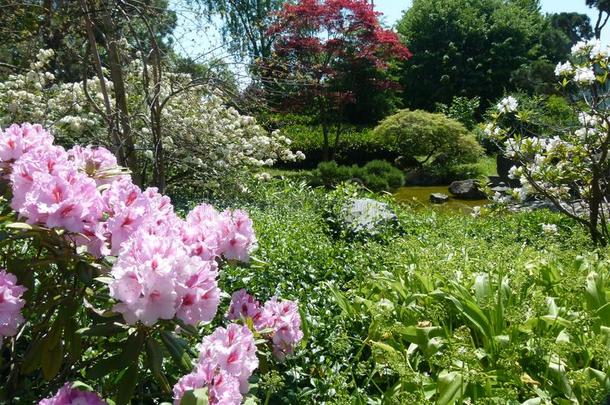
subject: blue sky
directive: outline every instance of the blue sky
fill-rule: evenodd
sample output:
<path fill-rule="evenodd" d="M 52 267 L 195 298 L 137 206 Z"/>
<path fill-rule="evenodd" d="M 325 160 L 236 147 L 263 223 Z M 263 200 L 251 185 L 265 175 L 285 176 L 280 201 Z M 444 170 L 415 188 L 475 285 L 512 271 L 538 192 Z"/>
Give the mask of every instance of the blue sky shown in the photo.
<path fill-rule="evenodd" d="M 584 0 L 541 0 L 542 11 L 546 13 L 575 12 L 587 14 L 590 16 L 593 26 L 597 18 L 597 14 L 594 9 L 587 7 Z M 412 0 L 373 0 L 377 10 L 383 13 L 385 17 L 385 23 L 389 25 L 393 25 L 411 5 Z M 610 27 L 607 27 L 602 36 L 602 41 L 610 45 Z"/>

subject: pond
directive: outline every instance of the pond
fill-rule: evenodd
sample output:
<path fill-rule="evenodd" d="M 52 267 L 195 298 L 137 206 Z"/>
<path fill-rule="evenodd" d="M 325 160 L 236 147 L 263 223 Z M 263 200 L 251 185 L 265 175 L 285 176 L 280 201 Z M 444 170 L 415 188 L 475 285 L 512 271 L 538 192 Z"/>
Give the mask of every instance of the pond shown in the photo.
<path fill-rule="evenodd" d="M 448 190 L 448 185 L 444 186 L 408 186 L 397 189 L 394 195 L 397 201 L 406 203 L 410 205 L 443 210 L 457 211 L 462 213 L 469 214 L 475 206 L 482 206 L 488 203 L 488 200 L 464 200 L 453 198 Z M 448 195 L 450 198 L 448 202 L 443 204 L 434 204 L 430 202 L 430 193 L 442 193 Z"/>

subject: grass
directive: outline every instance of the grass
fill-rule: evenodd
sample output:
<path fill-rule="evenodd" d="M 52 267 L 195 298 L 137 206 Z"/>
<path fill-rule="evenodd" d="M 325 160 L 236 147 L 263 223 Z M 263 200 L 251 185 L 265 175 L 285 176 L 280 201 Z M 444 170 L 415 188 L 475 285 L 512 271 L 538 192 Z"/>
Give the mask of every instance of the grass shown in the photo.
<path fill-rule="evenodd" d="M 497 169 L 496 160 L 496 156 L 489 156 L 487 155 L 481 158 L 477 164 L 483 176 L 498 176 Z"/>

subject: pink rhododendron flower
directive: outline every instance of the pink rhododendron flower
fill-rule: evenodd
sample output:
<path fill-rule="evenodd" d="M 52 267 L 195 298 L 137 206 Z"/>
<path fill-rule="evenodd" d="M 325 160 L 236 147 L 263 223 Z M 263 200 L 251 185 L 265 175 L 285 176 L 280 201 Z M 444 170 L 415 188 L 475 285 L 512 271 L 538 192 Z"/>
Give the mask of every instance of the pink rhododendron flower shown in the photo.
<path fill-rule="evenodd" d="M 48 175 L 55 176 L 70 170 L 71 167 L 67 159 L 67 155 L 64 149 L 58 146 L 50 146 L 46 148 L 37 149 L 25 154 L 14 163 L 11 170 L 10 180 L 13 192 L 13 198 L 11 202 L 11 207 L 19 213 L 23 208 L 27 196 L 34 186 L 34 179 Z"/>
<path fill-rule="evenodd" d="M 241 289 L 232 294 L 230 306 L 227 315 L 228 319 L 233 320 L 238 320 L 242 318 L 251 318 L 256 325 L 262 314 L 260 303 L 247 293 L 245 289 Z"/>
<path fill-rule="evenodd" d="M 3 337 L 15 335 L 19 326 L 24 320 L 21 314 L 21 310 L 26 302 L 20 297 L 27 289 L 17 283 L 17 279 L 14 275 L 1 269 L 0 274 L 0 343 Z"/>
<path fill-rule="evenodd" d="M 74 161 L 77 168 L 96 180 L 97 185 L 109 184 L 121 178 L 128 178 L 128 176 L 117 173 L 119 168 L 116 157 L 110 151 L 105 148 L 88 146 L 84 148 L 77 144 L 68 151 L 69 158 Z"/>
<path fill-rule="evenodd" d="M 0 165 L 4 167 L 20 158 L 23 154 L 36 149 L 43 149 L 50 146 L 53 142 L 53 138 L 41 125 L 37 124 L 33 125 L 26 123 L 21 125 L 14 124 L 0 133 Z"/>
<path fill-rule="evenodd" d="M 173 388 L 174 404 L 179 405 L 182 398 L 187 391 L 198 389 L 208 385 L 213 381 L 214 370 L 209 370 L 209 373 L 204 373 L 201 366 L 197 366 L 194 371 L 180 378 Z"/>
<path fill-rule="evenodd" d="M 83 391 L 75 388 L 71 388 L 70 383 L 66 383 L 53 397 L 41 400 L 38 405 L 108 405 L 108 403 L 100 398 L 97 393 L 87 391 Z"/>
<path fill-rule="evenodd" d="M 181 236 L 183 241 L 188 247 L 191 254 L 196 255 L 205 260 L 213 259 L 220 255 L 219 245 L 222 237 L 221 230 L 223 219 L 218 211 L 208 204 L 200 204 L 191 211 L 187 216 L 185 225 L 183 227 Z"/>
<path fill-rule="evenodd" d="M 239 210 L 231 211 L 227 210 L 222 213 L 223 221 L 222 220 L 220 250 L 223 256 L 229 260 L 248 261 L 250 252 L 256 248 L 256 240 L 251 220 L 245 212 Z"/>
<path fill-rule="evenodd" d="M 193 372 L 181 378 L 174 387 L 174 404 L 179 404 L 182 397 L 186 391 L 207 387 L 210 404 L 219 405 L 235 405 L 241 403 L 242 397 L 248 390 L 248 380 L 258 365 L 254 337 L 248 327 L 235 324 L 231 324 L 226 328 L 218 327 L 211 335 L 205 337 L 201 346 L 199 360 Z"/>
<path fill-rule="evenodd" d="M 114 308 L 122 314 L 128 323 L 133 324 L 139 321 L 150 326 L 160 319 L 170 319 L 176 316 L 189 324 L 196 325 L 200 322 L 210 321 L 216 313 L 220 298 L 220 291 L 217 285 L 217 263 L 204 261 L 196 256 L 189 257 L 182 241 L 152 234 L 143 229 L 135 233 L 123 246 L 111 273 L 114 279 L 110 286 L 110 295 L 120 301 Z"/>
<path fill-rule="evenodd" d="M 256 356 L 256 349 L 254 337 L 248 327 L 236 324 L 230 324 L 226 329 L 221 327 L 217 328 L 211 335 L 204 338 L 200 350 L 199 363 L 205 366 L 209 364 L 227 372 L 238 379 L 240 383 L 240 389 L 242 393 L 248 392 L 248 380 L 254 371 L 258 366 L 258 360 Z"/>
<path fill-rule="evenodd" d="M 50 227 L 60 227 L 72 232 L 81 232 L 94 227 L 102 216 L 102 200 L 95 181 L 83 173 L 78 171 L 63 148 L 50 145 L 46 148 L 35 149 L 24 154 L 14 163 L 10 177 L 13 190 L 12 208 L 30 224 L 40 224 Z"/>
<path fill-rule="evenodd" d="M 293 352 L 295 346 L 300 342 L 303 337 L 303 333 L 301 330 L 301 320 L 297 304 L 291 300 L 279 301 L 274 297 L 266 302 L 263 309 L 261 326 L 272 329 L 272 340 L 274 347 L 274 355 L 280 359 Z"/>
<path fill-rule="evenodd" d="M 275 297 L 268 301 L 263 306 L 243 289 L 233 293 L 231 302 L 227 317 L 232 320 L 236 320 L 242 318 L 252 318 L 255 329 L 260 332 L 270 329 L 269 337 L 272 341 L 274 348 L 274 354 L 278 359 L 282 359 L 288 354 L 292 353 L 295 346 L 299 343 L 303 336 L 301 329 L 301 319 L 296 302 L 286 300 L 280 301 Z"/>
<path fill-rule="evenodd" d="M 240 404 L 243 398 L 240 389 L 240 383 L 237 378 L 223 370 L 220 370 L 215 376 L 212 383 L 209 388 L 209 400 L 211 404 L 222 405 L 231 405 Z"/>
<path fill-rule="evenodd" d="M 178 265 L 180 272 L 177 278 L 177 289 L 179 300 L 176 317 L 182 320 L 187 324 L 196 325 L 200 322 L 209 322 L 215 317 L 220 300 L 220 290 L 217 284 L 217 263 L 212 261 L 204 261 L 196 256 L 189 257 L 184 255 Z"/>

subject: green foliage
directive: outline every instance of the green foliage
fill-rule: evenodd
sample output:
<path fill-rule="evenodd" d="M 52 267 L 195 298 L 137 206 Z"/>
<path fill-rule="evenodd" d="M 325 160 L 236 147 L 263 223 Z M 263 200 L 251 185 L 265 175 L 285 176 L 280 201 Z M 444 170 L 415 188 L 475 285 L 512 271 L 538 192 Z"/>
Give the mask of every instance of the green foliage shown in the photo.
<path fill-rule="evenodd" d="M 222 272 L 222 282 L 235 288 L 250 286 L 258 296 L 280 295 L 290 299 L 299 299 L 307 325 L 305 346 L 285 362 L 285 381 L 270 394 L 270 403 L 451 403 L 451 399 L 470 399 L 474 403 L 518 403 L 539 396 L 553 403 L 565 403 L 567 383 L 581 403 L 598 403 L 605 393 L 604 381 L 610 368 L 607 343 L 598 315 L 604 312 L 602 291 L 609 288 L 607 279 L 589 273 L 608 274 L 608 264 L 603 260 L 576 257 L 591 250 L 586 234 L 574 223 L 554 213 L 542 211 L 512 215 L 491 213 L 478 218 L 416 210 L 392 204 L 404 234 L 388 233 L 373 239 L 353 240 L 333 237 L 325 218 L 329 204 L 337 204 L 356 193 L 353 188 L 340 188 L 331 195 L 290 182 L 268 183 L 253 190 L 244 203 L 253 217 L 260 246 L 254 263 L 248 268 L 232 267 Z M 541 223 L 553 223 L 559 227 L 559 235 L 550 237 L 542 233 Z M 563 370 L 552 363 L 555 353 L 565 366 Z"/>
<path fill-rule="evenodd" d="M 313 173 L 311 179 L 312 185 L 323 185 L 327 187 L 333 187 L 343 182 L 350 180 L 360 182 L 366 187 L 373 191 L 390 191 L 396 189 L 404 184 L 404 175 L 402 171 L 391 165 L 389 162 L 381 160 L 376 160 L 366 163 L 362 168 L 356 165 L 350 166 L 346 166 L 338 165 L 335 161 L 325 162 L 321 162 Z"/>
<path fill-rule="evenodd" d="M 375 128 L 374 133 L 381 143 L 386 144 L 402 156 L 412 160 L 416 160 L 419 165 L 438 166 L 451 166 L 459 164 L 476 162 L 482 154 L 482 148 L 461 123 L 449 118 L 442 114 L 435 114 L 422 111 L 401 110 L 396 114 L 386 118 Z"/>
<path fill-rule="evenodd" d="M 513 90 L 519 86 L 536 87 L 545 91 L 553 90 L 549 87 L 549 68 L 567 56 L 571 43 L 566 33 L 541 14 L 538 0 L 509 1 L 497 0 L 414 0 L 412 7 L 407 10 L 396 27 L 404 42 L 414 54 L 413 58 L 403 63 L 402 83 L 404 88 L 404 100 L 407 107 L 430 109 L 438 102 L 449 104 L 454 96 L 473 97 L 479 96 L 484 106 L 501 95 L 506 90 Z M 574 20 L 575 25 L 583 22 Z M 515 81 L 510 82 L 513 73 Z"/>
<path fill-rule="evenodd" d="M 369 161 L 379 159 L 393 161 L 398 155 L 388 144 L 384 144 L 382 140 L 374 136 L 373 131 L 369 128 L 348 125 L 344 125 L 341 137 L 334 154 L 334 160 L 342 164 L 358 164 L 363 165 Z M 315 125 L 310 125 L 310 121 L 302 116 L 289 116 L 283 120 L 277 120 L 273 121 L 283 134 L 293 141 L 291 145 L 292 150 L 302 150 L 306 157 L 306 161 L 291 163 L 278 162 L 278 166 L 293 167 L 314 167 L 323 160 L 323 136 L 321 128 Z"/>
<path fill-rule="evenodd" d="M 455 96 L 449 105 L 441 103 L 437 104 L 436 108 L 438 112 L 444 114 L 448 117 L 456 120 L 463 124 L 468 130 L 472 130 L 475 128 L 477 121 L 476 117 L 480 104 L 480 97 L 475 97 L 471 99 L 464 97 L 459 97 Z"/>

